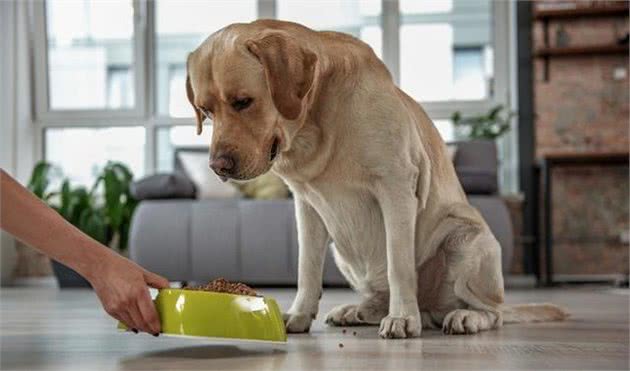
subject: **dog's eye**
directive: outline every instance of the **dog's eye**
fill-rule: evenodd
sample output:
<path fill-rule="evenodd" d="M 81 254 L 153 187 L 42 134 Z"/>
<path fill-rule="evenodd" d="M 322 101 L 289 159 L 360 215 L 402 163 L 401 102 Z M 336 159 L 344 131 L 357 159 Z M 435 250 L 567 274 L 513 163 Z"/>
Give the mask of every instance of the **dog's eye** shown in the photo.
<path fill-rule="evenodd" d="M 253 101 L 253 98 L 243 98 L 234 100 L 231 105 L 232 105 L 233 109 L 237 111 L 241 111 L 249 107 Z"/>

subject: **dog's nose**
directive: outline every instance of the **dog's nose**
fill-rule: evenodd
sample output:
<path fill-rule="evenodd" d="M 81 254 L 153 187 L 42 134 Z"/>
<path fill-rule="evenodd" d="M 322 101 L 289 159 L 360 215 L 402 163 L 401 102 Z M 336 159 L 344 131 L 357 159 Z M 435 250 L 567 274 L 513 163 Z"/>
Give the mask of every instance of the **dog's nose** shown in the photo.
<path fill-rule="evenodd" d="M 236 167 L 235 165 L 235 161 L 233 157 L 228 155 L 222 155 L 217 157 L 210 160 L 210 167 L 217 175 L 222 176 L 227 176 L 232 175 L 235 171 Z"/>

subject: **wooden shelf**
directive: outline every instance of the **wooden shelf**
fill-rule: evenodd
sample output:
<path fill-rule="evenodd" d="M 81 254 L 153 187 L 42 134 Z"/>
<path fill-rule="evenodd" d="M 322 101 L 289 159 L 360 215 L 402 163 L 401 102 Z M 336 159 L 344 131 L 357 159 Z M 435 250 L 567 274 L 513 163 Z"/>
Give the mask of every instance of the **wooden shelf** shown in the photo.
<path fill-rule="evenodd" d="M 609 45 L 574 46 L 568 47 L 547 47 L 539 48 L 535 53 L 535 57 L 545 57 L 556 56 L 560 57 L 565 56 L 582 56 L 587 55 L 610 54 L 628 54 L 629 50 L 630 50 L 627 44 L 623 45 L 611 44 Z"/>
<path fill-rule="evenodd" d="M 598 152 L 551 152 L 543 154 L 538 158 L 557 161 L 570 161 L 593 160 L 602 160 L 613 159 L 617 160 L 626 161 L 630 158 L 630 152 L 625 151 L 617 152 Z"/>
<path fill-rule="evenodd" d="M 534 19 L 541 19 L 564 18 L 592 17 L 607 16 L 617 16 L 628 15 L 629 9 L 628 3 L 624 1 L 620 4 L 603 7 L 599 6 L 593 7 L 587 7 L 568 9 L 560 9 L 538 10 L 534 10 Z"/>
<path fill-rule="evenodd" d="M 627 18 L 630 6 L 626 0 L 622 2 L 613 3 L 609 6 L 601 6 L 581 7 L 561 9 L 548 9 L 534 10 L 533 15 L 533 19 L 542 21 L 543 25 L 543 29 L 544 47 L 540 48 L 533 53 L 536 58 L 543 58 L 544 62 L 544 81 L 549 81 L 549 69 L 550 57 L 564 57 L 575 56 L 602 55 L 623 54 L 628 55 L 629 48 L 627 44 L 618 44 L 562 47 L 554 47 L 550 46 L 549 24 L 552 19 L 572 19 L 582 17 L 617 16 L 623 16 Z"/>

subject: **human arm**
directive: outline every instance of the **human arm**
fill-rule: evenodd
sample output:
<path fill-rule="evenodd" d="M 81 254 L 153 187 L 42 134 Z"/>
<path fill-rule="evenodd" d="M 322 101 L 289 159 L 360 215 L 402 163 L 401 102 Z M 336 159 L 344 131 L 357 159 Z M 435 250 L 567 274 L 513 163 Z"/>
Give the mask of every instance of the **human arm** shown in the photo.
<path fill-rule="evenodd" d="M 145 270 L 131 261 L 115 253 L 79 230 L 7 174 L 4 170 L 0 169 L 0 227 L 26 244 L 37 249 L 51 258 L 60 262 L 75 270 L 91 283 L 106 312 L 115 318 L 120 320 L 133 329 L 138 329 L 157 335 L 160 331 L 160 321 L 146 286 L 157 288 L 166 288 L 170 285 L 165 278 Z"/>

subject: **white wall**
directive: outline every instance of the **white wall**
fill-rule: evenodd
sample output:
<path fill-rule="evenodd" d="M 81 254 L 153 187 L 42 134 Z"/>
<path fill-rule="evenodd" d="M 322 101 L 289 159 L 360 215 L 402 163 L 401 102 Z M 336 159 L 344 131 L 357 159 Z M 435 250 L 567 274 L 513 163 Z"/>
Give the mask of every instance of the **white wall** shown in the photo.
<path fill-rule="evenodd" d="M 24 185 L 27 181 L 34 163 L 41 152 L 36 144 L 38 140 L 36 135 L 37 131 L 32 121 L 31 82 L 31 71 L 29 53 L 29 30 L 30 10 L 32 5 L 30 1 L 0 1 L 0 87 L 0 154 L 0 166 Z M 0 236 L 0 269 L 2 286 L 9 283 L 15 260 L 14 240 L 6 233 L 2 232 Z"/>

